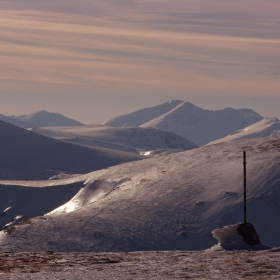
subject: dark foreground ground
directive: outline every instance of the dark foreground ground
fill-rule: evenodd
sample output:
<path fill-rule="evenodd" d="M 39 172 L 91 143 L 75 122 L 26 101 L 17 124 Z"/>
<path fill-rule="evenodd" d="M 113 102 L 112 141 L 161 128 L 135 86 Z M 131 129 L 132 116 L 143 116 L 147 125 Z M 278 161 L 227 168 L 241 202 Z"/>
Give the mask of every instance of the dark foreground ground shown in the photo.
<path fill-rule="evenodd" d="M 176 251 L 154 252 L 107 253 L 57 253 L 51 252 L 29 253 L 18 253 L 6 252 L 0 253 L 0 279 L 189 279 L 280 279 L 280 249 L 276 248 L 271 250 L 254 252 L 246 251 L 224 251 L 210 250 L 195 252 Z"/>

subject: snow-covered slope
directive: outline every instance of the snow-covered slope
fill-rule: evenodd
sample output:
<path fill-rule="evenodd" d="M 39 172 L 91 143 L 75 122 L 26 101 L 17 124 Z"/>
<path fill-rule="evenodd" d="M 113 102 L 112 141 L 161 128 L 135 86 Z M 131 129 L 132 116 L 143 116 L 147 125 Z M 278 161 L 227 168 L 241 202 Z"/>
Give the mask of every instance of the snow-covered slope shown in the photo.
<path fill-rule="evenodd" d="M 121 127 L 126 126 L 140 126 L 140 125 L 150 121 L 166 113 L 178 106 L 180 104 L 184 102 L 180 100 L 171 100 L 171 101 L 155 106 L 138 110 L 134 112 L 116 117 L 104 123 L 104 125 L 111 126 Z"/>
<path fill-rule="evenodd" d="M 43 136 L 15 126 L 5 122 L 0 121 L 0 129 L 1 133 L 0 142 L 0 179 L 46 179 L 58 173 L 74 173 L 82 174 L 114 165 L 124 162 L 141 159 L 141 157 L 133 154 L 105 149 L 84 147 L 60 141 Z"/>
<path fill-rule="evenodd" d="M 280 136 L 280 122 L 278 118 L 266 118 L 252 125 L 240 130 L 233 134 L 209 143 L 210 144 L 214 144 L 228 141 L 244 139 L 273 136 Z"/>
<path fill-rule="evenodd" d="M 31 131 L 50 137 L 73 143 L 89 146 L 99 147 L 137 153 L 146 153 L 163 152 L 167 150 L 187 150 L 198 147 L 196 145 L 178 135 L 157 129 L 151 128 L 129 127 L 108 127 L 104 126 L 88 125 L 89 126 L 73 127 L 61 127 L 33 128 Z"/>
<path fill-rule="evenodd" d="M 280 137 L 234 141 L 202 147 L 188 151 L 132 162 L 72 178 L 50 182 L 1 182 L 1 206 L 5 220 L 2 225 L 20 215 L 27 217 L 47 214 L 51 207 L 38 207 L 38 202 L 52 183 L 53 190 L 57 188 L 60 195 L 56 198 L 54 190 L 45 201 L 61 206 L 51 211 L 48 215 L 35 217 L 24 221 L 18 225 L 8 227 L 0 236 L 0 251 L 120 251 L 143 250 L 195 250 L 208 248 L 218 243 L 210 233 L 218 227 L 243 222 L 243 150 L 247 150 L 247 202 L 248 219 L 255 227 L 263 243 L 272 246 L 280 246 L 279 234 L 280 230 Z M 73 198 L 65 204 L 61 193 L 68 184 Z M 13 187 L 17 192 L 10 191 Z M 19 203 L 21 195 L 23 200 Z"/>
<path fill-rule="evenodd" d="M 226 108 L 222 110 L 215 111 L 202 109 L 188 102 L 183 102 L 174 109 L 163 115 L 140 126 L 143 127 L 152 127 L 175 133 L 199 145 L 203 145 L 227 135 L 235 131 L 257 122 L 263 119 L 259 114 L 250 109 L 241 109 L 239 110 L 231 108 Z"/>
<path fill-rule="evenodd" d="M 47 112 L 47 111 L 42 110 L 37 112 L 30 114 L 18 116 L 8 116 L 0 115 L 0 120 L 3 121 L 10 123 L 17 126 L 25 128 L 32 127 L 37 127 L 58 126 L 82 126 L 83 124 L 75 120 L 66 117 L 60 114 Z"/>

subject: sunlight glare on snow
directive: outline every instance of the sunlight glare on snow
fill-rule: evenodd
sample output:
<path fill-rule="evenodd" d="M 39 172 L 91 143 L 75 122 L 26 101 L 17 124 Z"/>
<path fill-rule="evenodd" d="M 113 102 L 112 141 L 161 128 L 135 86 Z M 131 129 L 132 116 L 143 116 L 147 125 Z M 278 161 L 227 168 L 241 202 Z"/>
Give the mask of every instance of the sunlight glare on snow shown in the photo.
<path fill-rule="evenodd" d="M 45 215 L 45 216 L 50 215 L 65 213 L 69 213 L 75 211 L 78 207 L 79 209 L 80 203 L 78 200 L 72 200 L 50 212 Z"/>
<path fill-rule="evenodd" d="M 141 153 L 141 155 L 146 156 L 147 156 L 151 155 L 151 151 L 149 151 Z"/>
<path fill-rule="evenodd" d="M 105 197 L 103 196 L 107 193 L 102 190 L 101 190 L 97 192 L 88 200 L 87 199 L 88 193 L 84 194 L 84 188 L 82 188 L 75 196 L 74 198 L 65 204 L 61 206 L 46 214 L 47 215 L 59 214 L 66 213 L 74 212 L 76 210 L 82 207 L 92 203 L 96 201 L 100 198 Z"/>

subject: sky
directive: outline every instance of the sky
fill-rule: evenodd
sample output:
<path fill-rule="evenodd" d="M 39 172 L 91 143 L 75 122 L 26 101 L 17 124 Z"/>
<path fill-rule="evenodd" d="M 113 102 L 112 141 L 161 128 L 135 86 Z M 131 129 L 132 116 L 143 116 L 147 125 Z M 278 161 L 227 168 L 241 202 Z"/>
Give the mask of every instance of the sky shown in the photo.
<path fill-rule="evenodd" d="M 35 0 L 0 0 L 0 114 L 9 115 L 18 115 L 31 113 L 40 110 L 59 113 L 87 124 L 103 122 L 117 115 L 160 104 L 173 99 L 178 99 L 191 102 L 202 108 L 215 110 L 227 107 L 239 108 L 251 108 L 265 117 L 280 117 L 280 0 L 172 0 L 58 0 L 39 1 Z"/>

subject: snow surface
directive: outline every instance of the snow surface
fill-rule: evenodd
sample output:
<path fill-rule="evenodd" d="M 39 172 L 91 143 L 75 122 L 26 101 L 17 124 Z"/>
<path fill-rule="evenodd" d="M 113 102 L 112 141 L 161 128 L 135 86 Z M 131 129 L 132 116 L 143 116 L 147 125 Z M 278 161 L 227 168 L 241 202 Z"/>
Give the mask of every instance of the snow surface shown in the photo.
<path fill-rule="evenodd" d="M 259 137 L 280 136 L 280 122 L 278 118 L 266 118 L 245 128 L 240 130 L 233 134 L 220 139 L 214 141 L 208 144 L 214 144 L 229 141 L 245 139 L 255 138 Z"/>
<path fill-rule="evenodd" d="M 0 279 L 65 279 L 140 279 L 144 280 L 151 279 L 200 279 L 204 280 L 213 279 L 257 279 L 261 280 L 274 279 L 279 279 L 280 275 L 280 251 L 277 247 L 276 249 L 256 252 L 248 251 L 224 251 L 210 250 L 194 252 L 178 251 L 137 252 L 123 253 L 55 253 L 51 252 L 29 253 L 0 253 Z"/>
<path fill-rule="evenodd" d="M 46 136 L 65 141 L 82 145 L 98 147 L 147 155 L 152 155 L 164 153 L 177 152 L 180 150 L 187 150 L 198 147 L 197 146 L 184 138 L 175 134 L 152 128 L 128 127 L 124 127 L 120 128 L 94 125 L 86 125 L 88 126 L 76 127 L 59 127 L 37 128 L 29 129 L 32 131 Z"/>
<path fill-rule="evenodd" d="M 155 106 L 147 108 L 141 109 L 131 113 L 118 116 L 104 123 L 103 124 L 107 126 L 114 126 L 118 127 L 129 126 L 139 126 L 156 118 L 170 111 L 176 107 L 184 101 L 181 100 L 171 100 L 171 101 Z"/>
<path fill-rule="evenodd" d="M 51 113 L 44 110 L 42 110 L 34 113 L 25 115 L 17 116 L 8 116 L 0 115 L 0 121 L 4 121 L 23 128 L 34 127 L 60 126 L 82 126 L 83 124 L 75 120 L 66 117 L 60 114 L 55 113 Z"/>
<path fill-rule="evenodd" d="M 22 128 L 17 127 L 8 123 L 0 121 L 0 127 L 1 133 L 0 144 L 1 148 L 0 153 L 0 179 L 15 180 L 30 180 L 47 179 L 55 175 L 60 174 L 83 174 L 125 162 L 142 159 L 144 157 L 130 153 L 92 147 L 84 147 L 60 141 L 34 133 Z"/>
<path fill-rule="evenodd" d="M 244 128 L 263 119 L 259 114 L 250 109 L 242 109 L 238 110 L 231 108 L 226 108 L 222 110 L 215 111 L 202 109 L 188 102 L 183 102 L 172 110 L 146 123 L 141 125 L 141 127 L 152 127 L 157 128 L 177 134 L 185 138 L 198 145 L 203 145 L 232 133 L 237 130 Z"/>
<path fill-rule="evenodd" d="M 1 181 L 1 208 L 3 213 L 0 220 L 3 226 L 12 221 L 13 225 L 5 228 L 0 237 L 0 251 L 45 251 L 49 250 L 62 252 L 73 251 L 80 252 L 164 250 L 202 250 L 218 244 L 211 233 L 214 229 L 239 222 L 243 219 L 243 150 L 247 150 L 248 221 L 254 225 L 263 243 L 272 246 L 280 246 L 279 234 L 280 230 L 279 216 L 280 198 L 280 137 L 244 140 L 206 146 L 191 150 L 123 164 L 80 176 L 56 181 L 33 181 L 21 182 Z M 63 192 L 68 196 L 69 201 L 65 203 Z M 18 221 L 14 221 L 17 216 L 24 216 Z M 56 187 L 59 195 L 55 195 Z"/>

